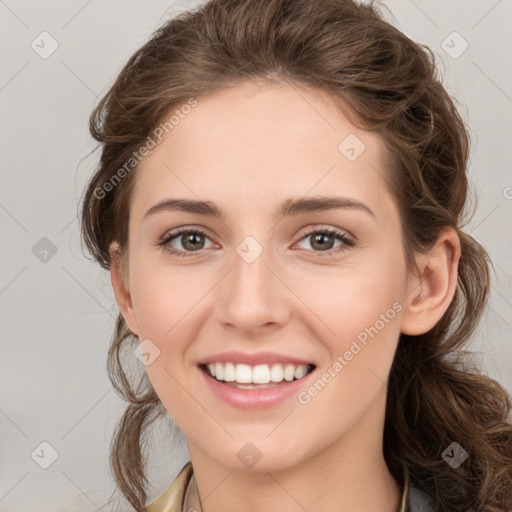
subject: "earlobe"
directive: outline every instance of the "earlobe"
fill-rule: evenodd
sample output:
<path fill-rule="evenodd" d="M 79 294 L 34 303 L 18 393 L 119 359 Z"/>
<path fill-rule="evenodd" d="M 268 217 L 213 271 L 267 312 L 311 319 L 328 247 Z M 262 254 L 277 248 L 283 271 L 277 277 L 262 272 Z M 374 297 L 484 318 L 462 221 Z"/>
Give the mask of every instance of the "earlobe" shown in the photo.
<path fill-rule="evenodd" d="M 409 291 L 406 301 L 405 311 L 402 320 L 401 333 L 409 335 L 418 335 L 426 333 L 436 325 L 448 308 L 455 294 L 458 278 L 458 265 L 460 257 L 460 240 L 455 230 L 450 228 L 442 231 L 433 247 L 425 254 L 419 255 L 417 259 L 419 275 L 411 276 Z"/>
<path fill-rule="evenodd" d="M 111 282 L 119 309 L 129 328 L 137 337 L 138 331 L 136 319 L 128 284 L 127 274 L 124 270 L 121 260 L 119 248 L 117 242 L 113 242 L 110 247 L 110 266 Z"/>

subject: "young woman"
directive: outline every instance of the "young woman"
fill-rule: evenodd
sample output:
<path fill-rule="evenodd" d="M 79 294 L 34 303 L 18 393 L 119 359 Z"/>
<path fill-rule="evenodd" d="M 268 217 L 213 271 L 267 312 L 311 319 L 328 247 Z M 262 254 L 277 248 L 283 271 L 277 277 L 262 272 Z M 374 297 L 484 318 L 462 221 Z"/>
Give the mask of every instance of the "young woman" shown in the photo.
<path fill-rule="evenodd" d="M 116 482 L 135 511 L 309 511 L 393 512 L 410 510 L 503 512 L 512 510 L 512 432 L 509 395 L 497 382 L 469 367 L 461 349 L 474 331 L 489 293 L 489 255 L 463 228 L 467 189 L 468 134 L 452 100 L 439 82 L 432 53 L 383 20 L 376 9 L 346 0 L 213 0 L 166 23 L 133 55 L 91 117 L 91 133 L 102 145 L 101 162 L 85 193 L 82 216 L 83 237 L 94 258 L 110 273 L 120 312 L 108 360 L 112 382 L 129 405 L 114 437 L 111 460 Z M 145 435 L 154 420 L 167 413 L 185 433 L 190 460 L 166 492 L 147 506 L 144 447 Z M 144 363 L 141 381 L 130 371 L 135 355 Z"/>

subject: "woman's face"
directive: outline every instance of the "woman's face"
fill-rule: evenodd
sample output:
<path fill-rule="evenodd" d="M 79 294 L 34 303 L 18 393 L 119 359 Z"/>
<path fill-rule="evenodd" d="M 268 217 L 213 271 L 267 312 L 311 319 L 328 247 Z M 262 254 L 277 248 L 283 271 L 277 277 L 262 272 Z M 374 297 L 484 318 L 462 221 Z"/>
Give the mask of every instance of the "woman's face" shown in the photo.
<path fill-rule="evenodd" d="M 405 301 L 411 290 L 403 253 L 399 212 L 384 180 L 383 145 L 377 135 L 356 128 L 319 92 L 286 84 L 248 82 L 197 99 L 197 105 L 184 115 L 137 171 L 130 212 L 128 265 L 130 306 L 122 313 L 141 341 L 147 373 L 166 410 L 185 432 L 191 454 L 227 468 L 285 469 L 343 444 L 363 453 L 380 448 L 386 392 L 386 382 L 400 333 Z M 210 363 L 228 382 L 221 382 L 206 373 L 205 363 Z M 171 207 L 175 200 L 185 201 L 183 208 Z"/>

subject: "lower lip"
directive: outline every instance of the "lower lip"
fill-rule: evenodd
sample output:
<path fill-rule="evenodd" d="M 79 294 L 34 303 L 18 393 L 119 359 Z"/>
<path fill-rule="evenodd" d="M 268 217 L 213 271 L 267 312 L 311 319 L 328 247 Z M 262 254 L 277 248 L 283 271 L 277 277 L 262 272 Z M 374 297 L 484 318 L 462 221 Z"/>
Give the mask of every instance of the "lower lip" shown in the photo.
<path fill-rule="evenodd" d="M 198 367 L 198 369 L 203 378 L 216 397 L 233 407 L 241 409 L 263 409 L 277 406 L 289 398 L 293 395 L 297 395 L 304 387 L 307 380 L 313 374 L 315 370 L 300 379 L 279 384 L 268 388 L 250 389 L 243 389 L 230 386 L 219 381 L 212 377 L 205 371 Z"/>

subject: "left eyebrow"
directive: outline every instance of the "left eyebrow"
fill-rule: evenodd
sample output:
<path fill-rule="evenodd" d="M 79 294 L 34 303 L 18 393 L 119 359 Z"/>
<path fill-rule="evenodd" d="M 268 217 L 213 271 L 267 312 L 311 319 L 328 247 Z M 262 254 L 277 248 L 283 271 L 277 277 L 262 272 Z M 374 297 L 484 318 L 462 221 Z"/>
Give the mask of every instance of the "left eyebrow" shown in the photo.
<path fill-rule="evenodd" d="M 375 213 L 366 205 L 354 199 L 335 196 L 330 197 L 320 196 L 313 197 L 289 198 L 282 203 L 275 214 L 275 219 L 280 219 L 286 216 L 296 215 L 309 212 L 324 211 L 340 208 L 340 209 L 353 208 L 366 212 L 375 218 Z M 146 213 L 144 218 L 159 212 L 168 211 L 181 211 L 196 214 L 215 217 L 222 220 L 226 219 L 226 214 L 221 208 L 211 201 L 202 201 L 186 199 L 166 199 L 151 207 Z"/>
<path fill-rule="evenodd" d="M 318 211 L 324 211 L 334 209 L 339 209 L 354 208 L 368 213 L 375 218 L 375 214 L 368 206 L 361 202 L 354 199 L 336 196 L 329 197 L 321 196 L 313 197 L 291 198 L 284 201 L 276 213 L 275 217 L 279 219 L 285 216 Z"/>

